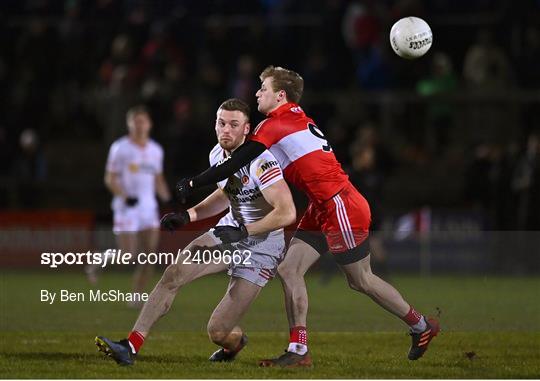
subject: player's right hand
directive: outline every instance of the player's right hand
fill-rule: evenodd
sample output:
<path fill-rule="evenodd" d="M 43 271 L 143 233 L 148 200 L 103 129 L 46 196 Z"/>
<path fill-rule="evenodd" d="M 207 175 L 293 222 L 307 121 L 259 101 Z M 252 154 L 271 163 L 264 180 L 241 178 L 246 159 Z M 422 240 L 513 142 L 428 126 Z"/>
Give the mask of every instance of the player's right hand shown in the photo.
<path fill-rule="evenodd" d="M 136 197 L 127 197 L 125 200 L 125 202 L 126 206 L 131 207 L 136 206 L 138 202 L 138 198 Z"/>
<path fill-rule="evenodd" d="M 171 231 L 175 230 L 189 223 L 190 219 L 189 213 L 186 211 L 182 211 L 177 213 L 173 212 L 165 214 L 160 221 L 161 226 L 165 229 Z"/>
<path fill-rule="evenodd" d="M 189 178 L 183 178 L 176 183 L 175 189 L 178 200 L 183 204 L 185 203 L 187 199 L 191 194 L 193 189 L 191 185 L 190 184 L 191 179 Z"/>

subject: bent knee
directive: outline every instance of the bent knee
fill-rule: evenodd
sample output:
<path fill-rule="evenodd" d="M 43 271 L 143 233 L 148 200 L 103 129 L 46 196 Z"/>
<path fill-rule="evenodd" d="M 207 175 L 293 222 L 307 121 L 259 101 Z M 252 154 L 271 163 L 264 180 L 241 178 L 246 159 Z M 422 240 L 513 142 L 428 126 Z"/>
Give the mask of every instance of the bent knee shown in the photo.
<path fill-rule="evenodd" d="M 284 262 L 283 262 L 278 266 L 277 271 L 282 280 L 287 281 L 293 280 L 303 276 L 303 274 L 298 269 L 293 266 L 291 266 Z"/>
<path fill-rule="evenodd" d="M 227 337 L 229 333 L 224 326 L 219 324 L 209 323 L 207 328 L 207 332 L 209 337 L 212 342 L 218 345 L 220 345 L 225 342 L 225 340 Z"/>

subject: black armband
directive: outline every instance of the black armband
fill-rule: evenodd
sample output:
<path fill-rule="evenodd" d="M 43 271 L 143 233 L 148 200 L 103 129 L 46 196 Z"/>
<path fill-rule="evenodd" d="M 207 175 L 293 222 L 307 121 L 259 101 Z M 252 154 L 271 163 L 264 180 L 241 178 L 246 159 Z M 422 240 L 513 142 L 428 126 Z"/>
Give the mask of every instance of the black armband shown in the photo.
<path fill-rule="evenodd" d="M 197 188 L 209 185 L 214 184 L 231 176 L 265 151 L 266 149 L 265 145 L 259 142 L 249 141 L 243 144 L 237 149 L 233 153 L 228 159 L 211 167 L 202 173 L 192 178 L 192 187 Z"/>

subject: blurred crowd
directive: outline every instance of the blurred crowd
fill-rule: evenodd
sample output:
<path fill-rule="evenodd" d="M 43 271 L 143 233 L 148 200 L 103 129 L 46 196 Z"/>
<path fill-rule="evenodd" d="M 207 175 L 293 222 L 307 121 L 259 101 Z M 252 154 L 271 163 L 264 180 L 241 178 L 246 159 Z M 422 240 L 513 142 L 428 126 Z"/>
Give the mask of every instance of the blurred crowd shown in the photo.
<path fill-rule="evenodd" d="M 375 0 L 213 0 L 209 1 L 171 0 L 6 0 L 1 3 L 0 93 L 2 98 L 0 123 L 1 181 L 12 185 L 0 189 L 3 195 L 16 188 L 17 201 L 2 196 L 4 207 L 48 207 L 36 195 L 36 189 L 70 173 L 57 173 L 53 158 L 47 158 L 51 145 L 76 147 L 91 143 L 105 151 L 113 140 L 125 132 L 125 110 L 137 102 L 149 106 L 155 125 L 153 136 L 165 146 L 166 172 L 170 181 L 207 167 L 207 152 L 215 142 L 213 127 L 215 108 L 227 97 L 246 99 L 254 108 L 259 72 L 269 64 L 285 66 L 301 73 L 306 83 L 304 107 L 318 122 L 359 188 L 380 208 L 408 208 L 428 203 L 436 206 L 481 208 L 493 229 L 540 229 L 539 214 L 540 153 L 538 108 L 540 83 L 540 1 L 532 0 L 518 2 L 478 0 L 467 1 Z M 428 20 L 434 31 L 434 44 L 428 56 L 412 63 L 394 55 L 388 42 L 388 31 L 395 20 L 412 14 Z M 385 100 L 363 104 L 354 94 L 381 94 L 406 94 L 385 109 Z M 104 158 L 80 158 L 95 173 L 103 171 Z M 423 193 L 416 181 L 433 185 Z M 263 118 L 253 112 L 253 124 Z"/>

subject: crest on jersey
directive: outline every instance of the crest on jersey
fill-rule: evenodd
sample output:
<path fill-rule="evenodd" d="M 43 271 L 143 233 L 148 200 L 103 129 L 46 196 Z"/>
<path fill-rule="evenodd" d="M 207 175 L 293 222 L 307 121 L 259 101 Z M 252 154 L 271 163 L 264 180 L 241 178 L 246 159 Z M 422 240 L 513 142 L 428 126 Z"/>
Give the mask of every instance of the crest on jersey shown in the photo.
<path fill-rule="evenodd" d="M 139 166 L 135 163 L 130 163 L 128 166 L 128 170 L 132 173 L 137 173 L 139 170 Z"/>
<path fill-rule="evenodd" d="M 241 181 L 243 185 L 247 185 L 248 184 L 250 180 L 248 176 L 247 175 L 244 175 L 241 177 Z"/>

